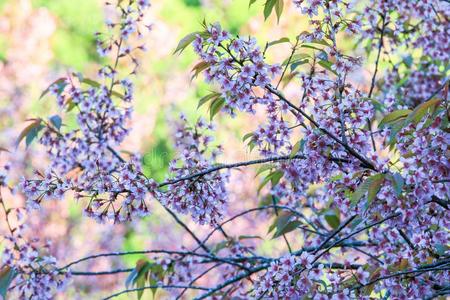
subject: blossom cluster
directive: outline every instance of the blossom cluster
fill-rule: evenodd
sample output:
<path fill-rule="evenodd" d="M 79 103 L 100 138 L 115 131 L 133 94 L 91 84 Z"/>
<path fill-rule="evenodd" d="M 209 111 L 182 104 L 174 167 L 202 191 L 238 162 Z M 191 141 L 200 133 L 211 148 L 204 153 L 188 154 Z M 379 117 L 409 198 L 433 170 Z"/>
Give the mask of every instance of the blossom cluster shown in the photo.
<path fill-rule="evenodd" d="M 14 237 L 10 237 L 6 239 L 8 245 L 3 252 L 3 268 L 8 268 L 13 275 L 13 277 L 17 283 L 16 289 L 19 299 L 53 299 L 53 295 L 58 291 L 63 290 L 69 281 L 71 276 L 68 272 L 58 270 L 56 263 L 56 259 L 52 256 L 44 255 L 40 255 L 36 248 L 29 244 Z"/>
<path fill-rule="evenodd" d="M 37 208 L 43 199 L 61 199 L 67 191 L 74 191 L 76 199 L 86 199 L 87 205 L 85 209 L 86 215 L 94 218 L 99 221 L 112 220 L 116 222 L 129 220 L 134 216 L 144 216 L 149 213 L 147 199 L 148 190 L 154 187 L 152 182 L 143 175 L 138 157 L 132 157 L 127 163 L 114 148 L 122 143 L 129 131 L 128 126 L 132 113 L 132 101 L 134 89 L 130 77 L 119 77 L 119 62 L 127 59 L 135 65 L 130 74 L 135 73 L 138 63 L 136 50 L 144 50 L 143 46 L 133 47 L 132 34 L 141 35 L 144 11 L 150 4 L 146 1 L 131 1 L 127 4 L 119 2 L 116 9 L 119 13 L 118 21 L 108 23 L 108 33 L 97 34 L 99 55 L 105 55 L 114 52 L 114 65 L 107 64 L 99 70 L 100 82 L 84 77 L 80 74 L 74 73 L 65 78 L 58 79 L 49 87 L 48 92 L 54 96 L 59 106 L 68 113 L 75 110 L 77 123 L 75 127 L 62 123 L 62 118 L 56 115 L 38 125 L 35 130 L 41 131 L 39 142 L 45 147 L 50 158 L 50 165 L 43 174 L 39 173 L 37 179 L 23 180 L 21 186 L 27 197 L 30 207 Z"/>
<path fill-rule="evenodd" d="M 259 103 L 264 104 L 271 101 L 270 96 L 266 95 L 258 95 L 256 88 L 263 88 L 272 81 L 275 75 L 281 73 L 281 67 L 278 65 L 269 65 L 264 62 L 264 54 L 259 47 L 254 38 L 232 38 L 229 32 L 223 30 L 219 24 L 214 24 L 206 27 L 205 32 L 197 35 L 194 41 L 193 46 L 196 52 L 199 56 L 207 65 L 205 72 L 206 81 L 215 83 L 219 85 L 222 96 L 225 100 L 224 110 L 233 115 L 235 110 L 247 112 L 254 112 L 254 106 Z"/>
<path fill-rule="evenodd" d="M 394 66 L 387 74 L 386 89 L 389 93 L 398 95 L 400 99 L 399 103 L 404 105 L 415 106 L 421 103 L 425 99 L 429 98 L 438 87 L 444 83 L 446 77 L 445 70 L 445 64 L 449 59 L 449 45 L 450 34 L 448 30 L 450 11 L 449 4 L 444 1 L 373 1 L 370 6 L 366 7 L 362 13 L 364 22 L 362 33 L 369 41 L 390 44 L 383 49 L 388 53 L 401 55 L 403 59 L 399 62 L 392 62 Z M 422 51 L 418 57 L 414 52 L 409 53 L 405 49 L 414 49 Z M 402 73 L 410 75 L 405 77 Z"/>
<path fill-rule="evenodd" d="M 219 171 L 215 172 L 208 172 L 202 175 L 202 171 L 209 169 L 215 162 L 218 156 L 221 152 L 221 146 L 212 146 L 213 137 L 207 132 L 213 130 L 213 126 L 200 118 L 193 126 L 189 126 L 185 117 L 182 114 L 179 121 L 174 124 L 175 149 L 179 155 L 174 160 L 170 162 L 169 171 L 172 176 L 165 182 L 170 185 L 167 191 L 158 192 L 157 197 L 163 204 L 172 207 L 176 211 L 185 214 L 190 214 L 193 220 L 201 224 L 207 224 L 216 225 L 226 211 L 227 198 L 226 183 L 228 180 L 228 173 Z M 188 177 L 193 174 L 201 174 L 189 180 L 182 179 Z"/>

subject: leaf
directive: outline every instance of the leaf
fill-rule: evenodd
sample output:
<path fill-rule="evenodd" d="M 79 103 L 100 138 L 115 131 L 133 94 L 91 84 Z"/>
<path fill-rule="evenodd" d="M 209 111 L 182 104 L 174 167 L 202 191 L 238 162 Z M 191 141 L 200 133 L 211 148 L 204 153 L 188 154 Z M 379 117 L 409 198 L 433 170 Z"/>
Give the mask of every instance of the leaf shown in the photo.
<path fill-rule="evenodd" d="M 279 170 L 278 170 L 276 171 L 275 171 L 271 177 L 271 180 L 272 186 L 275 186 L 280 180 L 283 176 L 284 175 L 283 171 Z"/>
<path fill-rule="evenodd" d="M 259 207 L 265 206 L 269 206 L 276 205 L 280 202 L 280 198 L 277 197 L 270 194 L 266 194 L 261 200 L 259 203 Z"/>
<path fill-rule="evenodd" d="M 279 39 L 268 43 L 268 47 L 278 44 L 285 43 L 290 43 L 290 39 L 288 37 L 284 37 Z"/>
<path fill-rule="evenodd" d="M 435 247 L 436 252 L 441 256 L 444 256 L 450 248 L 448 245 L 442 244 L 436 244 Z"/>
<path fill-rule="evenodd" d="M 369 182 L 365 181 L 357 187 L 357 188 L 352 194 L 350 198 L 351 203 L 354 204 L 360 200 L 366 193 L 368 189 L 369 185 Z"/>
<path fill-rule="evenodd" d="M 41 124 L 41 119 L 39 118 L 37 119 L 31 119 L 33 122 L 28 125 L 20 134 L 16 142 L 16 148 L 24 138 L 27 137 L 27 145 L 31 142 L 28 137 L 31 131 L 32 134 L 37 134 L 37 131 L 36 133 L 35 128 L 39 127 Z"/>
<path fill-rule="evenodd" d="M 209 68 L 210 66 L 210 64 L 208 62 L 202 61 L 198 63 L 193 67 L 193 68 L 191 72 L 195 72 L 194 73 L 191 78 L 191 80 L 192 80 L 198 76 L 201 72 Z"/>
<path fill-rule="evenodd" d="M 218 98 L 221 94 L 216 92 L 213 92 L 205 96 L 200 99 L 198 104 L 197 109 L 201 107 L 204 104 L 211 100 L 214 100 Z"/>
<path fill-rule="evenodd" d="M 262 237 L 255 235 L 241 235 L 237 238 L 240 240 L 251 239 L 261 239 L 262 241 Z"/>
<path fill-rule="evenodd" d="M 317 50 L 322 52 L 326 52 L 324 50 L 315 46 L 310 45 L 306 44 L 301 45 L 300 47 L 312 49 Z"/>
<path fill-rule="evenodd" d="M 381 188 L 381 184 L 383 183 L 385 175 L 383 174 L 378 174 L 374 175 L 369 178 L 370 182 L 368 189 L 368 197 L 367 199 L 369 204 L 373 201 Z"/>
<path fill-rule="evenodd" d="M 136 287 L 139 288 L 143 288 L 145 285 L 146 280 L 145 275 L 141 275 L 140 277 L 139 274 L 136 280 Z M 140 300 L 142 298 L 144 291 L 144 289 L 142 289 L 137 291 L 137 296 L 138 300 Z"/>
<path fill-rule="evenodd" d="M 371 202 L 374 198 L 378 192 L 381 187 L 381 184 L 384 179 L 385 175 L 386 174 L 376 174 L 366 179 L 367 180 L 358 186 L 358 187 L 353 193 L 350 198 L 350 200 L 352 204 L 356 204 L 367 192 L 368 194 L 368 202 Z"/>
<path fill-rule="evenodd" d="M 253 137 L 254 133 L 252 132 L 245 134 L 243 138 L 242 139 L 243 143 L 244 142 L 248 139 Z"/>
<path fill-rule="evenodd" d="M 301 149 L 303 140 L 298 141 L 294 146 L 293 146 L 291 151 L 290 158 L 293 158 L 299 151 Z"/>
<path fill-rule="evenodd" d="M 259 187 L 258 188 L 257 192 L 259 193 L 266 184 L 270 181 L 272 185 L 273 186 L 277 185 L 284 173 L 280 170 L 275 170 L 267 175 L 263 180 Z"/>
<path fill-rule="evenodd" d="M 272 232 L 275 228 L 279 228 L 283 227 L 289 222 L 293 215 L 289 212 L 280 215 L 276 217 L 273 223 L 269 226 L 268 233 Z"/>
<path fill-rule="evenodd" d="M 126 288 L 128 289 L 133 286 L 136 282 L 138 276 L 140 272 L 148 263 L 148 261 L 144 259 L 140 259 L 136 262 L 136 266 L 131 273 L 130 273 L 125 282 Z"/>
<path fill-rule="evenodd" d="M 138 274 L 138 271 L 135 269 L 133 269 L 127 277 L 126 281 L 125 282 L 126 289 L 130 289 L 128 288 L 132 287 L 133 283 L 135 280 Z"/>
<path fill-rule="evenodd" d="M 158 283 L 158 281 L 163 281 L 164 277 L 164 272 L 165 272 L 163 268 L 160 264 L 153 263 L 152 265 L 151 263 L 151 271 L 153 275 L 154 276 L 149 276 L 149 284 L 152 286 L 156 286 Z M 155 299 L 156 291 L 157 293 L 157 288 L 151 288 L 153 299 Z"/>
<path fill-rule="evenodd" d="M 87 78 L 81 77 L 81 75 L 77 74 L 73 74 L 80 78 L 80 82 L 86 84 L 95 88 L 99 88 L 101 85 L 100 83 L 94 80 Z M 123 97 L 125 96 L 116 91 L 112 91 L 111 94 L 121 99 L 125 98 Z"/>
<path fill-rule="evenodd" d="M 215 252 L 216 254 L 221 250 L 227 247 L 228 243 L 228 241 L 222 241 L 218 243 L 217 243 L 212 250 L 214 254 Z"/>
<path fill-rule="evenodd" d="M 305 60 L 300 60 L 292 62 L 290 68 L 291 72 L 292 72 L 299 66 L 307 63 L 310 61 L 307 59 L 303 59 Z"/>
<path fill-rule="evenodd" d="M 100 83 L 94 80 L 87 78 L 82 78 L 80 81 L 83 83 L 87 84 L 93 87 L 100 87 L 101 85 Z"/>
<path fill-rule="evenodd" d="M 417 124 L 425 115 L 430 109 L 434 110 L 436 106 L 437 106 L 441 103 L 441 99 L 432 99 L 417 106 L 411 114 L 410 114 L 405 122 L 408 123 L 412 121 Z"/>
<path fill-rule="evenodd" d="M 249 8 L 254 4 L 257 0 L 250 0 L 249 3 Z"/>
<path fill-rule="evenodd" d="M 28 147 L 37 136 L 40 130 L 44 128 L 44 126 L 40 124 L 38 126 L 31 129 L 26 136 L 26 146 Z"/>
<path fill-rule="evenodd" d="M 286 58 L 282 64 L 284 66 L 291 63 L 309 58 L 311 58 L 312 57 L 308 54 L 304 53 L 297 53 L 299 54 L 295 54 L 291 57 Z"/>
<path fill-rule="evenodd" d="M 279 23 L 280 18 L 282 14 L 284 5 L 284 0 L 277 0 L 275 4 L 275 9 L 277 17 L 277 22 Z"/>
<path fill-rule="evenodd" d="M 59 78 L 49 85 L 41 94 L 39 98 L 40 99 L 41 99 L 49 92 L 51 87 L 55 85 L 58 85 L 58 92 L 61 93 L 64 89 L 67 84 L 66 79 L 65 77 L 60 77 L 62 78 Z"/>
<path fill-rule="evenodd" d="M 62 124 L 62 120 L 60 116 L 56 115 L 53 116 L 49 118 L 50 122 L 54 125 L 53 126 L 59 130 L 60 129 Z"/>
<path fill-rule="evenodd" d="M 13 269 L 8 266 L 4 266 L 0 271 L 0 293 L 1 299 L 6 299 L 6 294 L 7 296 L 8 289 L 11 283 L 17 275 L 18 273 Z"/>
<path fill-rule="evenodd" d="M 323 60 L 321 60 L 317 63 L 323 67 L 328 70 L 332 72 L 337 75 L 336 71 L 332 69 L 332 67 L 333 63 L 329 61 Z"/>
<path fill-rule="evenodd" d="M 333 229 L 337 229 L 338 228 L 340 224 L 340 220 L 338 211 L 333 210 L 329 210 L 325 213 L 324 217 L 327 222 Z"/>
<path fill-rule="evenodd" d="M 392 184 L 396 196 L 400 196 L 402 192 L 404 184 L 404 180 L 402 176 L 399 173 L 389 174 L 389 178 Z"/>
<path fill-rule="evenodd" d="M 409 55 L 405 57 L 402 62 L 409 68 L 411 68 L 413 61 L 413 59 L 411 55 Z"/>
<path fill-rule="evenodd" d="M 282 227 L 277 227 L 277 231 L 275 233 L 272 238 L 273 239 L 277 238 L 294 230 L 298 228 L 301 224 L 301 222 L 294 220 L 296 221 L 293 221 L 289 222 Z"/>
<path fill-rule="evenodd" d="M 210 106 L 209 110 L 210 112 L 210 119 L 212 120 L 214 117 L 221 109 L 224 105 L 225 103 L 225 99 L 221 98 L 217 98 L 215 99 L 214 99 Z"/>
<path fill-rule="evenodd" d="M 295 72 L 290 73 L 286 76 L 284 76 L 283 81 L 283 87 L 286 87 L 295 77 L 295 76 L 299 74 L 296 70 Z"/>
<path fill-rule="evenodd" d="M 411 110 L 407 109 L 403 109 L 405 110 L 397 110 L 390 113 L 384 117 L 381 121 L 378 126 L 381 128 L 394 121 L 396 121 L 399 119 L 407 117 L 410 112 L 411 114 Z"/>
<path fill-rule="evenodd" d="M 178 51 L 180 55 L 185 49 L 188 46 L 193 42 L 198 34 L 200 34 L 200 32 L 194 32 L 187 35 L 183 38 L 182 38 L 178 44 L 176 49 L 175 49 L 174 53 L 175 55 Z"/>
<path fill-rule="evenodd" d="M 263 10 L 265 21 L 269 17 L 275 5 L 278 0 L 267 0 L 264 6 L 264 12 Z"/>
<path fill-rule="evenodd" d="M 333 45 L 330 45 L 330 43 L 323 39 L 319 39 L 321 40 L 314 40 L 310 42 L 312 43 L 326 46 L 330 47 Z"/>
<path fill-rule="evenodd" d="M 259 167 L 256 173 L 255 177 L 259 176 L 260 174 L 266 171 L 271 170 L 274 166 L 271 164 L 267 164 L 265 165 L 261 165 L 263 166 Z"/>

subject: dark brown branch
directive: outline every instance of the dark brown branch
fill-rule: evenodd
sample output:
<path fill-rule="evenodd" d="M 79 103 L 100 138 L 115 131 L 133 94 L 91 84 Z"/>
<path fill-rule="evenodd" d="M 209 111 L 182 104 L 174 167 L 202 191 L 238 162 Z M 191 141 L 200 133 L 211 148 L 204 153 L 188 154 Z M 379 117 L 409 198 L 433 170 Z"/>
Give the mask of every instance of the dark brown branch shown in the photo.
<path fill-rule="evenodd" d="M 344 147 L 347 152 L 359 160 L 363 165 L 365 167 L 374 171 L 377 171 L 377 169 L 372 162 L 371 163 L 368 159 L 361 155 L 348 145 L 342 141 L 332 133 L 325 128 L 321 127 L 316 121 L 302 110 L 293 104 L 279 91 L 272 86 L 267 84 L 266 88 L 268 91 L 277 96 L 277 97 L 299 113 L 321 131 L 331 138 L 333 140 L 339 144 Z"/>
<path fill-rule="evenodd" d="M 185 288 L 193 290 L 203 290 L 207 291 L 209 289 L 208 288 L 197 286 L 176 285 L 152 285 L 150 286 L 146 286 L 139 288 L 123 290 L 123 291 L 116 293 L 105 298 L 102 300 L 108 300 L 119 296 L 124 294 L 152 289 L 185 289 Z"/>

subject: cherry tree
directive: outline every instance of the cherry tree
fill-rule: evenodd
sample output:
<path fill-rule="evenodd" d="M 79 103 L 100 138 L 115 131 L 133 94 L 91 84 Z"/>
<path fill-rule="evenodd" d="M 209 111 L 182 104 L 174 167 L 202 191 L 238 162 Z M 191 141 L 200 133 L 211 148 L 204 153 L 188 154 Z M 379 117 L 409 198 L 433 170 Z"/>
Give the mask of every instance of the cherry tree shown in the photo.
<path fill-rule="evenodd" d="M 290 38 L 285 37 L 272 41 L 258 41 L 253 37 L 235 36 L 217 23 L 203 23 L 197 31 L 183 38 L 174 51 L 178 55 L 191 45 L 199 59 L 193 70 L 195 77 L 204 78 L 213 91 L 199 100 L 199 106 L 208 106 L 209 116 L 190 123 L 183 115 L 171 124 L 177 157 L 171 162 L 165 181 L 159 182 L 143 174 L 139 153 L 121 153 L 121 144 L 132 128 L 126 127 L 132 115 L 134 94 L 133 79 L 139 68 L 138 52 L 147 50 L 138 38 L 152 28 L 142 20 L 151 3 L 145 0 L 127 0 L 106 4 L 116 9 L 117 18 L 107 22 L 107 31 L 96 34 L 98 54 L 112 59 L 98 71 L 98 78 L 91 79 L 75 72 L 58 79 L 43 92 L 43 97 L 53 96 L 62 114 L 32 120 L 17 139 L 29 144 L 36 140 L 45 150 L 51 162 L 45 170 L 36 169 L 34 178 L 24 178 L 17 187 L 10 187 L 7 179 L 9 167 L 5 166 L 0 176 L 0 187 L 26 195 L 26 208 L 13 209 L 0 197 L 9 233 L 4 237 L 3 266 L 0 273 L 0 290 L 3 297 L 8 293 L 24 299 L 50 299 L 79 276 L 100 276 L 104 274 L 129 273 L 123 290 L 110 295 L 109 299 L 128 293 L 136 293 L 139 299 L 146 290 L 166 298 L 227 299 L 366 299 L 373 298 L 412 299 L 433 298 L 450 294 L 449 224 L 450 168 L 450 145 L 448 88 L 450 8 L 448 1 L 407 1 L 377 0 L 366 3 L 349 0 L 285 0 L 250 1 L 250 5 L 261 5 L 265 19 L 273 15 L 279 20 L 288 4 L 309 21 L 309 29 Z M 124 252 L 94 253 L 63 266 L 36 241 L 25 238 L 27 211 L 45 208 L 45 202 L 74 197 L 83 208 L 85 217 L 112 223 L 129 222 L 151 214 L 152 206 L 159 202 L 167 212 L 198 244 L 195 248 L 149 249 Z M 255 130 L 243 136 L 243 147 L 257 154 L 257 159 L 225 164 L 219 161 L 224 149 L 213 139 L 218 129 L 212 122 L 217 115 L 227 118 L 259 112 L 264 112 L 264 119 Z M 259 206 L 229 216 L 230 173 L 245 168 L 258 168 L 261 201 Z M 223 226 L 250 214 L 257 216 L 260 223 L 266 224 L 273 238 L 285 245 L 281 256 L 263 256 L 244 237 L 252 235 L 251 229 L 242 228 L 240 238 L 228 235 Z M 77 271 L 77 264 L 102 257 L 123 256 L 144 253 L 149 258 L 137 260 L 135 268 L 104 271 Z M 207 236 L 199 236 L 179 218 L 186 215 L 200 225 L 211 228 Z M 281 61 L 272 61 L 270 53 L 284 44 L 290 45 L 290 54 Z M 65 126 L 65 117 L 76 114 L 76 126 Z M 223 235 L 221 243 L 212 243 L 209 238 L 217 232 Z M 367 81 L 364 77 L 364 69 L 371 70 Z"/>

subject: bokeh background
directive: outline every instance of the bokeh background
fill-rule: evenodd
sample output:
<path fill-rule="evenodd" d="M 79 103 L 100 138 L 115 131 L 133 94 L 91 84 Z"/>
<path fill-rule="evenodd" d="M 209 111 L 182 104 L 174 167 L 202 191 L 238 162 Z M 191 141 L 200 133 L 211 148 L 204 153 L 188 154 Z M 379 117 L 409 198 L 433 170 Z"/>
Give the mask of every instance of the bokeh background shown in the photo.
<path fill-rule="evenodd" d="M 261 45 L 286 36 L 292 39 L 306 28 L 307 21 L 288 2 L 279 24 L 273 15 L 265 23 L 262 14 L 263 0 L 249 8 L 247 0 L 154 0 L 147 20 L 153 24 L 153 31 L 145 37 L 148 51 L 142 55 L 140 73 L 134 79 L 136 86 L 135 113 L 131 126 L 133 130 L 121 150 L 141 153 L 145 174 L 158 180 L 165 178 L 169 162 L 174 156 L 169 120 L 175 118 L 183 111 L 192 122 L 202 115 L 208 117 L 207 107 L 197 108 L 198 100 L 212 89 L 200 79 L 191 80 L 191 70 L 197 60 L 191 48 L 179 55 L 172 55 L 179 40 L 187 34 L 200 29 L 202 21 L 217 22 L 234 34 L 257 36 Z M 96 52 L 94 33 L 103 29 L 105 14 L 104 0 L 0 0 L 0 147 L 8 148 L 13 153 L 0 155 L 1 162 L 10 159 L 18 175 L 30 174 L 32 167 L 44 167 L 47 159 L 37 145 L 27 148 L 23 145 L 16 149 L 14 143 L 21 130 L 25 127 L 27 118 L 48 116 L 59 112 L 51 96 L 38 100 L 43 90 L 57 78 L 73 70 L 94 77 L 102 60 Z M 61 265 L 88 255 L 105 252 L 150 249 L 176 249 L 183 245 L 189 249 L 195 246 L 190 236 L 185 234 L 155 200 L 151 206 L 152 215 L 139 221 L 122 225 L 99 224 L 82 217 L 83 206 L 70 198 L 60 201 L 46 201 L 43 208 L 30 217 L 30 236 L 51 242 L 49 250 L 60 260 Z M 242 143 L 242 136 L 255 128 L 265 115 L 263 111 L 252 117 L 239 116 L 231 121 L 225 116 L 216 118 L 218 131 L 216 140 L 224 146 L 223 162 L 238 161 L 254 157 Z M 61 299 L 97 299 L 125 288 L 125 274 L 73 278 L 73 283 Z M 280 240 L 272 240 L 267 234 L 267 223 L 255 222 L 255 215 L 250 215 L 224 227 L 227 233 L 237 238 L 242 233 L 260 236 L 264 239 L 248 239 L 242 242 L 255 246 L 258 253 L 275 255 L 285 247 Z M 229 215 L 257 205 L 263 197 L 256 192 L 258 184 L 254 170 L 232 172 Z M 139 255 L 118 258 L 98 259 L 77 265 L 76 271 L 101 271 L 135 266 Z M 290 50 L 288 44 L 281 44 L 267 52 L 269 62 L 282 62 Z M 181 217 L 200 236 L 204 236 L 210 228 L 197 226 L 186 217 Z M 13 207 L 24 205 L 20 195 L 7 195 L 8 203 Z M 354 80 L 363 86 L 370 73 L 363 69 Z M 301 92 L 293 85 L 285 91 L 294 97 Z M 343 47 L 351 48 L 354 43 L 346 37 L 342 37 Z M 200 285 L 213 281 L 214 277 L 207 277 Z M 136 299 L 132 294 L 120 299 Z M 212 242 L 219 241 L 219 235 L 213 237 Z M 292 243 L 302 243 L 291 236 Z M 151 292 L 144 296 L 151 299 Z M 160 291 L 157 298 L 165 295 Z"/>

